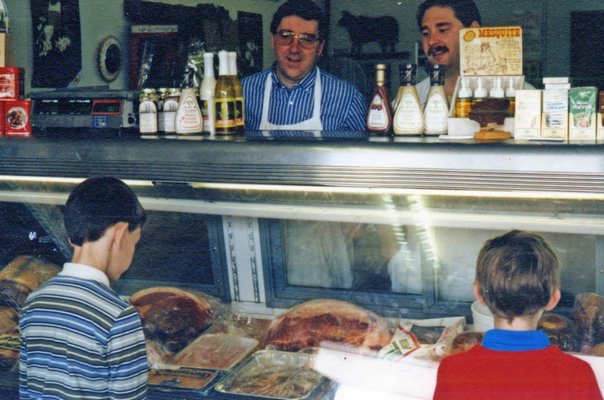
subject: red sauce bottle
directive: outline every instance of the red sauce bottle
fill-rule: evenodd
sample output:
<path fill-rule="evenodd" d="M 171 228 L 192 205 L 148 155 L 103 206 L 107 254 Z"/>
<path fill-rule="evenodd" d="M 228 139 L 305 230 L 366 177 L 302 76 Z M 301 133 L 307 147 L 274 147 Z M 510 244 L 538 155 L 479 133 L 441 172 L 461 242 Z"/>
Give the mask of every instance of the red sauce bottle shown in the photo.
<path fill-rule="evenodd" d="M 387 66 L 384 64 L 376 64 L 376 83 L 371 96 L 371 102 L 367 113 L 366 126 L 368 131 L 381 134 L 390 132 L 392 127 L 393 115 L 391 104 L 386 86 L 385 85 L 385 73 Z"/>

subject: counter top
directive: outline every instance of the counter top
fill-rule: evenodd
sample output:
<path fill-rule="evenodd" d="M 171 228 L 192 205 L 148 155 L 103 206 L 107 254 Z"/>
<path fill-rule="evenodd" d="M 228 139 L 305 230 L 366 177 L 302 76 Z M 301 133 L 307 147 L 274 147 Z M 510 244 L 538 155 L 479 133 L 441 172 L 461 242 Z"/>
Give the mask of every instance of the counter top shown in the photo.
<path fill-rule="evenodd" d="M 275 131 L 270 135 L 256 130 L 239 136 L 141 136 L 134 134 L 89 134 L 77 132 L 46 134 L 37 131 L 30 137 L 0 137 L 0 175 L 16 176 L 59 177 L 79 178 L 97 175 L 113 175 L 125 179 L 151 180 L 157 182 L 265 184 L 406 189 L 442 189 L 444 180 L 449 188 L 460 190 L 542 190 L 604 192 L 604 157 L 601 145 L 520 142 L 510 141 L 496 143 L 432 138 L 375 136 L 362 132 L 327 132 Z"/>

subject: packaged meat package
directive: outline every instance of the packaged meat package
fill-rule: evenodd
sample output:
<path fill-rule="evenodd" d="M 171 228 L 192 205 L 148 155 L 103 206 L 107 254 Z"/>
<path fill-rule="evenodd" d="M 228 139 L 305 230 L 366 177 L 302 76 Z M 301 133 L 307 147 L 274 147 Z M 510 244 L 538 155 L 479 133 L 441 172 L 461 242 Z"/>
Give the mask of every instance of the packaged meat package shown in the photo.
<path fill-rule="evenodd" d="M 580 339 L 575 322 L 564 316 L 556 313 L 544 313 L 540 320 L 539 320 L 537 329 L 543 331 L 548 335 L 551 344 L 560 348 L 561 350 L 569 352 L 579 352 L 581 348 Z"/>
<path fill-rule="evenodd" d="M 267 333 L 266 344 L 268 349 L 270 345 L 277 350 L 296 351 L 307 348 L 320 346 L 322 341 L 345 343 L 352 346 L 377 351 L 388 344 L 392 335 L 387 321 L 373 312 L 347 302 L 328 299 L 319 299 L 309 301 L 293 307 L 274 319 L 270 325 Z"/>
<path fill-rule="evenodd" d="M 185 348 L 171 358 L 168 362 L 171 365 L 194 368 L 203 368 L 219 370 L 230 370 L 241 361 L 255 350 L 258 345 L 258 340 L 251 338 L 225 333 L 208 333 L 200 336 Z"/>
<path fill-rule="evenodd" d="M 162 368 L 160 369 L 151 369 L 149 375 L 149 391 L 152 398 L 167 398 L 172 399 L 176 398 L 181 399 L 202 398 L 208 395 L 212 388 L 214 383 L 225 374 L 219 371 L 213 370 L 182 368 Z M 153 394 L 155 392 L 161 393 L 159 397 Z"/>
<path fill-rule="evenodd" d="M 576 322 L 581 346 L 581 352 L 589 354 L 592 347 L 596 344 L 604 341 L 604 297 L 596 293 L 582 293 L 576 296 L 572 315 L 572 319 Z"/>
<path fill-rule="evenodd" d="M 466 325 L 465 318 L 461 317 L 453 317 L 434 319 L 424 319 L 420 320 L 406 319 L 400 320 L 390 343 L 380 351 L 378 355 L 380 358 L 392 361 L 399 361 L 406 357 L 412 357 L 415 359 L 424 359 L 431 362 L 438 361 L 451 352 L 453 339 L 465 330 Z"/>
<path fill-rule="evenodd" d="M 29 294 L 55 275 L 62 270 L 60 266 L 45 261 L 33 256 L 18 256 L 9 263 L 0 272 L 0 307 L 7 307 L 14 308 L 18 313 Z"/>
<path fill-rule="evenodd" d="M 140 314 L 146 339 L 156 343 L 148 344 L 148 349 L 152 348 L 155 354 L 163 358 L 173 355 L 187 346 L 214 324 L 223 323 L 228 319 L 226 306 L 212 296 L 198 292 L 189 291 L 173 287 L 154 287 L 137 291 L 130 297 L 130 301 Z"/>
<path fill-rule="evenodd" d="M 224 377 L 215 385 L 214 390 L 219 393 L 242 397 L 249 396 L 276 399 L 303 399 L 316 398 L 314 396 L 326 380 L 324 376 L 310 368 L 312 358 L 309 354 L 286 352 L 270 350 L 259 350 L 234 370 Z"/>

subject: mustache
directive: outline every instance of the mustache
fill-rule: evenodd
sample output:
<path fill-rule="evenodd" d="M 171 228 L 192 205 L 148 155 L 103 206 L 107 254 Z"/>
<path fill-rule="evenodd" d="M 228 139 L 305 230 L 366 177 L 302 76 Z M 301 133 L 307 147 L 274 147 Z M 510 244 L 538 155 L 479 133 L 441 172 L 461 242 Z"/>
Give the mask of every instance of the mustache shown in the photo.
<path fill-rule="evenodd" d="M 444 52 L 448 51 L 448 48 L 445 46 L 432 46 L 434 47 L 430 47 L 427 54 L 430 56 L 434 55 L 434 53 L 439 52 Z"/>

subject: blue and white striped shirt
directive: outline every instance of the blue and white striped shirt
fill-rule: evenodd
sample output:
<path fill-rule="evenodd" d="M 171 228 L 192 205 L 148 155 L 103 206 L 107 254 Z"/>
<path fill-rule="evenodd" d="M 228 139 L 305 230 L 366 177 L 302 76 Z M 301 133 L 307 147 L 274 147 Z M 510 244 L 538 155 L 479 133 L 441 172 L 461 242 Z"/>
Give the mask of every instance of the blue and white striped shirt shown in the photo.
<path fill-rule="evenodd" d="M 291 125 L 307 120 L 312 117 L 313 107 L 314 85 L 318 69 L 316 68 L 291 90 L 280 83 L 273 67 L 242 79 L 242 83 L 245 102 L 245 130 L 257 130 L 260 126 L 266 78 L 270 73 L 273 81 L 268 117 L 269 122 L 276 125 Z M 352 84 L 321 70 L 320 73 L 322 90 L 321 107 L 321 122 L 325 131 L 338 130 L 360 131 L 365 130 L 366 122 L 367 103 L 359 90 Z"/>
<path fill-rule="evenodd" d="M 149 368 L 141 319 L 132 305 L 122 299 L 100 279 L 88 279 L 63 273 L 53 278 L 30 295 L 22 310 L 19 323 L 20 327 L 19 382 L 20 399 L 129 399 L 146 399 Z M 76 267 L 86 271 L 82 276 L 94 276 L 94 268 L 84 265 L 67 263 L 65 267 Z"/>

